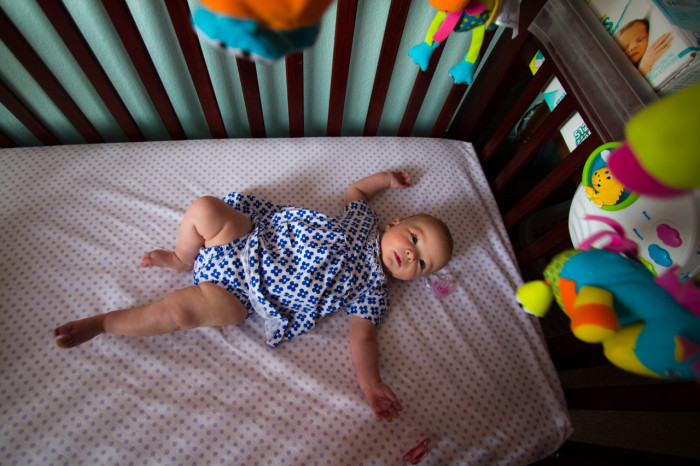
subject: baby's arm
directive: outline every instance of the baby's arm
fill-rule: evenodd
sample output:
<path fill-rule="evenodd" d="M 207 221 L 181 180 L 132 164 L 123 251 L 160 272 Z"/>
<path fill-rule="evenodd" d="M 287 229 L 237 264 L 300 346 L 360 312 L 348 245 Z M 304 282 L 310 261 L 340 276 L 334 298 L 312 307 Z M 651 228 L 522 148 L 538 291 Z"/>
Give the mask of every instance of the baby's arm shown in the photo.
<path fill-rule="evenodd" d="M 395 189 L 402 189 L 410 186 L 411 178 L 405 170 L 395 172 L 388 171 L 374 174 L 357 181 L 348 187 L 345 197 L 345 205 L 357 200 L 364 200 L 368 202 L 378 193 L 388 188 Z"/>
<path fill-rule="evenodd" d="M 365 395 L 368 402 L 377 419 L 390 422 L 397 417 L 402 409 L 401 405 L 391 389 L 382 380 L 379 372 L 378 361 L 378 349 L 376 341 L 376 325 L 358 316 L 350 315 L 349 336 L 351 351 L 351 355 L 358 382 Z"/>
<path fill-rule="evenodd" d="M 651 70 L 655 63 L 661 55 L 669 49 L 673 40 L 672 32 L 667 32 L 658 38 L 646 51 L 639 64 L 639 71 L 646 76 Z"/>

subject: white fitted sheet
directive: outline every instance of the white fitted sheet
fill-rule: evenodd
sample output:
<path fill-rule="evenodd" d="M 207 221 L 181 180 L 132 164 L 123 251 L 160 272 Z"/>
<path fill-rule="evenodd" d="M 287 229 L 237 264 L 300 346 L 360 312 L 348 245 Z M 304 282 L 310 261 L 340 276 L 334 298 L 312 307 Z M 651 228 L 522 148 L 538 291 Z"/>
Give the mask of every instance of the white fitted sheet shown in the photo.
<path fill-rule="evenodd" d="M 402 453 L 427 435 L 432 447 L 422 464 L 528 464 L 556 450 L 572 432 L 562 392 L 536 320 L 519 310 L 513 293 L 521 281 L 502 221 L 471 144 L 439 139 L 397 138 L 305 138 L 293 139 L 184 141 L 21 148 L 0 151 L 0 330 L 2 334 L 0 393 L 0 464 L 230 464 L 399 464 Z M 415 185 L 407 190 L 381 192 L 370 204 L 384 222 L 422 211 L 444 218 L 455 236 L 455 256 L 447 268 L 457 284 L 456 292 L 440 300 L 421 281 L 391 284 L 392 306 L 378 332 L 382 375 L 404 405 L 400 418 L 389 424 L 376 421 L 355 380 L 347 338 L 347 316 L 342 312 L 326 318 L 314 331 L 274 348 L 266 346 L 260 319 L 252 317 L 238 327 L 206 328 L 153 337 L 101 336 L 72 350 L 57 349 L 51 329 L 69 320 L 149 302 L 191 283 L 191 276 L 157 268 L 139 269 L 140 257 L 149 249 L 174 247 L 179 221 L 186 207 L 199 196 L 248 191 L 272 202 L 295 204 L 333 214 L 341 213 L 345 188 L 353 181 L 376 171 L 402 168 L 411 172 Z"/>

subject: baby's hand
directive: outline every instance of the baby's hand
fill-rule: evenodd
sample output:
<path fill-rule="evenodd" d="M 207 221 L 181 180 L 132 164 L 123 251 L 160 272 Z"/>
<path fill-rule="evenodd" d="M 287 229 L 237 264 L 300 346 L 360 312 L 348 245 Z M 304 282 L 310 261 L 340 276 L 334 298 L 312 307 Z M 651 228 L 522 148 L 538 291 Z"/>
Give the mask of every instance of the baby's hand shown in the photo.
<path fill-rule="evenodd" d="M 390 184 L 390 189 L 402 189 L 411 186 L 411 178 L 409 174 L 404 170 L 393 172 L 389 171 L 388 173 L 391 179 Z"/>
<path fill-rule="evenodd" d="M 402 407 L 400 403 L 389 386 L 381 382 L 367 388 L 364 392 L 367 400 L 378 421 L 385 420 L 389 422 L 398 417 Z"/>
<path fill-rule="evenodd" d="M 640 72 L 645 75 L 649 73 L 660 56 L 670 48 L 673 37 L 670 31 L 659 37 L 647 50 L 640 62 L 639 67 Z"/>

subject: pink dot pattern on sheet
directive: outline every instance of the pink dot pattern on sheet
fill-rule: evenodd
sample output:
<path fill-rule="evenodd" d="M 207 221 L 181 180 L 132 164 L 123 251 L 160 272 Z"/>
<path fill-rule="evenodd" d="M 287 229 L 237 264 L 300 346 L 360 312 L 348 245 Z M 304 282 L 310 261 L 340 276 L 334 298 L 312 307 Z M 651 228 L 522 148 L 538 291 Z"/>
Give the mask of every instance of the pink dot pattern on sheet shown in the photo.
<path fill-rule="evenodd" d="M 512 294 L 520 279 L 495 203 L 470 145 L 455 141 L 403 138 L 320 138 L 316 139 L 196 141 L 28 148 L 2 151 L 0 177 L 0 328 L 3 336 L 0 357 L 0 464 L 398 464 L 402 454 L 426 435 L 431 438 L 431 450 L 422 464 L 528 464 L 557 448 L 571 432 L 562 393 L 536 323 L 517 309 Z M 181 213 L 196 197 L 246 191 L 277 203 L 292 203 L 333 214 L 340 212 L 347 184 L 376 170 L 407 168 L 416 182 L 410 190 L 382 192 L 371 204 L 384 223 L 422 210 L 445 219 L 455 235 L 456 251 L 448 270 L 457 283 L 457 290 L 441 302 L 420 282 L 391 284 L 393 306 L 379 330 L 382 375 L 405 406 L 400 418 L 391 424 L 376 422 L 355 380 L 347 339 L 347 318 L 342 312 L 325 319 L 313 332 L 273 349 L 266 346 L 260 321 L 253 317 L 235 328 L 209 328 L 153 337 L 102 336 L 67 352 L 56 348 L 50 330 L 66 321 L 149 302 L 191 283 L 191 275 L 138 267 L 141 255 L 152 248 L 173 248 Z"/>

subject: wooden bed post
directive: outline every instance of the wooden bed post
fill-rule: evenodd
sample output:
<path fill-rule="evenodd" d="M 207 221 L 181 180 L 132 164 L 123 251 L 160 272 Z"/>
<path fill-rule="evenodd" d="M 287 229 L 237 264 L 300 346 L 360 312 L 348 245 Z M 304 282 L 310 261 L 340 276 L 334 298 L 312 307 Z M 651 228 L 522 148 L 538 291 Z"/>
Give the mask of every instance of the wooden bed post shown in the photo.
<path fill-rule="evenodd" d="M 0 9 L 0 39 L 27 70 L 55 104 L 87 142 L 97 143 L 104 142 L 103 138 L 64 88 L 27 41 L 2 9 Z"/>
<path fill-rule="evenodd" d="M 176 34 L 201 106 L 213 138 L 223 138 L 227 137 L 226 131 L 220 109 L 214 91 L 209 73 L 199 41 L 192 27 L 189 8 L 186 0 L 171 0 L 165 2 L 174 29 Z"/>
<path fill-rule="evenodd" d="M 120 37 L 125 49 L 129 55 L 151 99 L 171 138 L 175 140 L 186 139 L 186 135 L 158 73 L 127 5 L 124 0 L 102 0 L 103 5 Z"/>
<path fill-rule="evenodd" d="M 338 0 L 337 6 L 335 36 L 329 105 L 327 129 L 327 136 L 340 136 L 341 132 L 351 53 L 357 10 L 358 0 Z"/>

